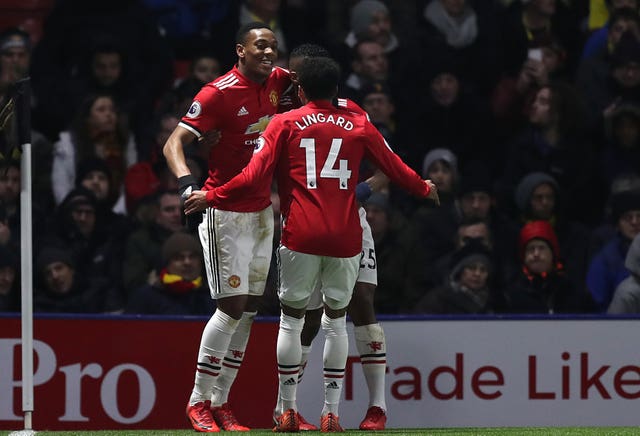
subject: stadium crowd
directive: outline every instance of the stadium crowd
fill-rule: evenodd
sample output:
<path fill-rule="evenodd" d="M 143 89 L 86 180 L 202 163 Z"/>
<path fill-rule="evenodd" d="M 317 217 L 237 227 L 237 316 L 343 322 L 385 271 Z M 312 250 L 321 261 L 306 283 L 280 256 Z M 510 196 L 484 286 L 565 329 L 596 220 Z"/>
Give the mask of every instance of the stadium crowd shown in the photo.
<path fill-rule="evenodd" d="M 324 45 L 343 68 L 339 94 L 360 104 L 397 154 L 423 176 L 437 183 L 441 204 L 409 197 L 391 184 L 371 196 L 364 205 L 376 245 L 378 277 L 374 308 L 380 314 L 605 313 L 637 313 L 640 224 L 640 0 L 421 0 L 404 1 L 354 0 L 215 0 L 195 2 L 147 0 L 53 0 L 40 28 L 14 23 L 0 34 L 0 94 L 4 108 L 16 80 L 30 75 L 32 87 L 34 288 L 35 312 L 185 314 L 212 314 L 213 308 L 202 263 L 202 253 L 192 221 L 185 219 L 177 183 L 164 158 L 161 149 L 202 86 L 233 66 L 235 29 L 253 20 L 269 24 L 278 38 L 280 65 L 285 67 L 291 49 L 304 42 Z M 15 117 L 0 116 L 0 311 L 18 311 L 20 288 L 20 159 Z M 186 151 L 187 164 L 201 186 L 207 176 L 208 142 L 193 142 Z M 274 258 L 260 314 L 279 315 Z M 366 180 L 376 169 L 364 164 L 360 176 Z M 273 193 L 274 219 L 278 229 L 278 197 Z"/>

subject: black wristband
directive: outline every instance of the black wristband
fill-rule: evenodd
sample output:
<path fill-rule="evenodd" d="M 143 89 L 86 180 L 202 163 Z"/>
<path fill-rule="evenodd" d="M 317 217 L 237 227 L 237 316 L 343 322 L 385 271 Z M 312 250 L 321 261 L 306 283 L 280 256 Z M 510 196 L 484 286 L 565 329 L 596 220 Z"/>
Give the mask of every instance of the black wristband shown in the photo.
<path fill-rule="evenodd" d="M 197 182 L 194 176 L 190 174 L 184 176 L 182 176 L 178 178 L 178 184 L 180 191 L 182 191 L 188 187 L 191 186 L 197 186 Z"/>
<path fill-rule="evenodd" d="M 198 189 L 198 186 L 195 177 L 190 174 L 178 178 L 179 193 L 180 197 L 184 200 L 189 197 L 192 191 Z"/>

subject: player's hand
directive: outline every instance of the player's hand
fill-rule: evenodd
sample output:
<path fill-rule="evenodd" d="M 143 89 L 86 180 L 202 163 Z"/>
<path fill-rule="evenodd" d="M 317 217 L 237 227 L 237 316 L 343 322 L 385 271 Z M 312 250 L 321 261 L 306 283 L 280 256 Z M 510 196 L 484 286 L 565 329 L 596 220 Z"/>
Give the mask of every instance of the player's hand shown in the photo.
<path fill-rule="evenodd" d="M 204 211 L 208 206 L 206 195 L 206 191 L 199 190 L 191 191 L 191 195 L 185 200 L 184 205 L 184 210 L 186 215 L 194 214 L 195 213 Z"/>
<path fill-rule="evenodd" d="M 381 171 L 377 170 L 373 175 L 366 180 L 366 182 L 369 186 L 373 192 L 379 192 L 383 189 L 388 187 L 389 182 L 389 178 Z"/>
<path fill-rule="evenodd" d="M 430 190 L 430 191 L 427 197 L 435 202 L 437 206 L 440 206 L 440 202 L 439 198 L 436 184 L 431 181 L 431 180 L 428 179 L 423 181 L 429 186 Z"/>

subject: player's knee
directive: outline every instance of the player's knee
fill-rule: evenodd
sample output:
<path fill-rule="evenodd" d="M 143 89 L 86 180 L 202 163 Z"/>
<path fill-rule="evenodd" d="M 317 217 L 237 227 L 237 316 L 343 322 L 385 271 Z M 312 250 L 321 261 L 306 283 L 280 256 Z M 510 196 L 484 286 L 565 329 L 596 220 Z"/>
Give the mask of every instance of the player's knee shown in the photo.
<path fill-rule="evenodd" d="M 303 329 L 301 335 L 301 340 L 302 344 L 307 346 L 311 344 L 313 340 L 317 335 L 319 331 L 321 322 L 322 309 L 316 309 L 314 310 L 307 310 L 305 317 L 305 321 Z"/>
<path fill-rule="evenodd" d="M 337 318 L 346 317 L 347 308 L 346 307 L 338 308 L 333 308 L 325 302 L 324 313 L 328 317 L 333 319 Z M 321 318 L 324 320 L 325 317 Z"/>
<path fill-rule="evenodd" d="M 385 336 L 384 331 L 382 327 L 379 323 L 375 323 L 371 324 L 365 325 L 355 330 L 355 336 L 356 340 L 360 340 L 366 342 L 374 341 L 381 343 L 385 343 Z"/>
<path fill-rule="evenodd" d="M 216 301 L 217 308 L 228 315 L 234 319 L 239 320 L 244 312 L 245 312 L 247 307 L 248 295 L 235 295 L 222 298 L 218 298 Z"/>
<path fill-rule="evenodd" d="M 367 283 L 357 283 L 355 288 L 354 293 L 349 305 L 348 312 L 355 326 L 371 324 L 376 323 L 376 319 L 374 307 L 374 301 L 375 285 Z"/>
<path fill-rule="evenodd" d="M 321 324 L 326 336 L 347 336 L 346 325 L 346 312 L 341 316 L 335 317 L 335 318 L 329 315 L 325 311 L 325 316 L 322 317 Z"/>
<path fill-rule="evenodd" d="M 373 307 L 376 285 L 369 283 L 357 282 L 355 286 L 351 302 L 360 306 L 368 305 Z"/>

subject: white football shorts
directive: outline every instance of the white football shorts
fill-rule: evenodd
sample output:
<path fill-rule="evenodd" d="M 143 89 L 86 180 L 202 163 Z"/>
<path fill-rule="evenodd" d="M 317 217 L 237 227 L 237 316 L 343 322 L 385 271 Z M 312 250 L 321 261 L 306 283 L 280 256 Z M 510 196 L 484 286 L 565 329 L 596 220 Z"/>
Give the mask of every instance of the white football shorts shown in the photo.
<path fill-rule="evenodd" d="M 203 213 L 203 222 L 198 226 L 199 235 L 203 250 L 204 260 L 210 292 L 214 299 L 223 298 L 228 296 L 248 294 L 258 296 L 263 294 L 269 270 L 273 246 L 274 220 L 272 206 L 258 212 L 236 212 L 207 208 Z"/>
<path fill-rule="evenodd" d="M 362 234 L 363 238 L 362 251 L 360 257 L 360 264 L 358 273 L 357 282 L 365 283 L 369 283 L 377 286 L 377 264 L 373 239 L 370 226 L 366 218 L 366 212 L 364 208 L 360 206 L 359 211 L 360 222 L 363 230 Z M 313 310 L 323 308 L 323 303 L 322 296 L 318 284 L 316 287 L 310 299 L 308 306 L 308 310 Z"/>
<path fill-rule="evenodd" d="M 336 310 L 347 307 L 351 299 L 358 272 L 360 254 L 349 258 L 341 258 L 326 256 L 321 256 L 296 252 L 280 244 L 278 251 L 279 275 L 280 282 L 279 298 L 282 303 L 293 308 L 300 309 L 308 307 L 309 300 L 317 285 L 323 297 L 324 303 L 329 307 Z"/>

